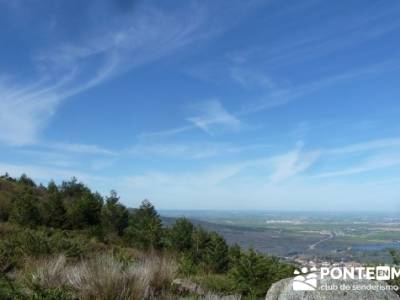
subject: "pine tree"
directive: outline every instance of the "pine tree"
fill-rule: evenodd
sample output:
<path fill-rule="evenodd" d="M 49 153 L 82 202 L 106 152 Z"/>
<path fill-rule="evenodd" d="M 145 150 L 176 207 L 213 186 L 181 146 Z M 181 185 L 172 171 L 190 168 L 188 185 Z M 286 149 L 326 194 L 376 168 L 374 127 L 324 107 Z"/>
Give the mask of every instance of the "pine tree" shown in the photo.
<path fill-rule="evenodd" d="M 185 252 L 191 250 L 193 245 L 192 236 L 194 229 L 193 224 L 185 218 L 181 218 L 176 220 L 172 227 L 168 230 L 167 239 L 166 243 L 169 248 L 181 252 Z"/>
<path fill-rule="evenodd" d="M 18 184 L 19 183 L 26 186 L 30 187 L 35 188 L 36 186 L 35 182 L 25 174 L 22 174 L 18 180 Z"/>
<path fill-rule="evenodd" d="M 252 297 L 258 297 L 264 295 L 267 291 L 270 286 L 273 282 L 273 271 L 271 267 L 271 262 L 266 258 L 262 255 L 257 253 L 251 248 L 249 251 L 242 253 L 238 263 L 234 267 L 230 272 L 230 276 L 231 276 L 235 285 L 240 291 L 243 294 Z"/>
<path fill-rule="evenodd" d="M 201 227 L 197 227 L 194 231 L 192 237 L 193 235 L 193 244 L 192 253 L 193 261 L 196 263 L 205 262 L 207 258 L 207 252 L 209 245 L 211 241 L 210 233 L 202 228 Z"/>
<path fill-rule="evenodd" d="M 103 204 L 103 200 L 101 196 L 97 193 L 84 192 L 82 196 L 72 201 L 67 209 L 67 219 L 70 227 L 79 229 L 88 226 L 99 225 L 101 221 L 101 211 Z"/>
<path fill-rule="evenodd" d="M 221 236 L 214 232 L 209 236 L 211 236 L 209 246 L 208 244 L 207 251 L 206 262 L 213 272 L 218 273 L 223 273 L 227 271 L 228 267 L 229 260 L 228 255 L 228 246 L 225 240 Z"/>
<path fill-rule="evenodd" d="M 152 204 L 148 200 L 144 200 L 141 204 L 139 208 L 134 211 L 130 217 L 129 222 L 129 226 L 125 229 L 126 236 L 131 243 L 143 249 L 158 249 L 161 247 L 162 227 L 162 223 L 160 218 L 157 212 Z"/>
<path fill-rule="evenodd" d="M 234 267 L 239 261 L 241 256 L 241 251 L 242 253 L 240 246 L 237 244 L 235 244 L 231 246 L 230 245 L 228 253 L 229 261 L 229 267 L 230 269 Z"/>
<path fill-rule="evenodd" d="M 128 221 L 129 215 L 128 210 L 123 205 L 119 203 L 119 198 L 116 192 L 112 190 L 109 197 L 107 197 L 106 202 L 102 209 L 102 224 L 106 232 L 114 232 L 121 236 L 128 225 Z"/>
<path fill-rule="evenodd" d="M 54 192 L 49 195 L 49 199 L 48 200 L 44 205 L 44 209 L 43 218 L 46 226 L 57 228 L 61 228 L 65 226 L 66 218 L 66 210 L 63 203 L 61 196 L 59 193 Z"/>

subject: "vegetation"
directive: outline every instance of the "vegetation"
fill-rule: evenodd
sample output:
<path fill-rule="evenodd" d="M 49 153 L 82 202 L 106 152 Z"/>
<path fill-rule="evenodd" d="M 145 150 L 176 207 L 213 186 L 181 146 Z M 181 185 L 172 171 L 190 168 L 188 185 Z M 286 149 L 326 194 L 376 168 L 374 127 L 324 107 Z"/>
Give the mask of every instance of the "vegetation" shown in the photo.
<path fill-rule="evenodd" d="M 389 252 L 391 256 L 393 261 L 393 265 L 398 268 L 400 267 L 400 252 L 393 249 L 392 248 Z M 388 281 L 388 284 L 395 286 L 400 286 L 400 278 L 398 277 Z M 396 292 L 400 297 L 400 290 L 396 290 Z"/>
<path fill-rule="evenodd" d="M 262 298 L 272 283 L 292 274 L 292 267 L 274 258 L 264 256 L 250 249 L 245 251 L 236 245 L 229 246 L 219 233 L 207 231 L 184 218 L 178 219 L 169 227 L 163 227 L 162 221 L 154 206 L 145 199 L 139 208 L 128 210 L 119 200 L 117 193 L 113 190 L 106 198 L 92 191 L 74 178 L 57 185 L 52 181 L 45 187 L 37 184 L 24 174 L 18 180 L 5 175 L 0 177 L 0 299 L 176 299 L 182 297 L 201 297 L 209 299 L 218 299 L 218 295 L 235 295 L 250 299 Z M 186 280 L 195 285 L 196 289 L 174 288 L 172 282 L 179 278 Z"/>

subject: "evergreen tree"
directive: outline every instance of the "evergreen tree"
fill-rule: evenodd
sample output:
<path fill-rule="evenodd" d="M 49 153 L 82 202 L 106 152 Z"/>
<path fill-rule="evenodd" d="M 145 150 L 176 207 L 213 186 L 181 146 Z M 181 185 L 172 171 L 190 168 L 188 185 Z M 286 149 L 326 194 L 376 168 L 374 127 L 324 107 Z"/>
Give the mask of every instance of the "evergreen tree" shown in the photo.
<path fill-rule="evenodd" d="M 128 225 L 128 221 L 129 215 L 128 210 L 123 205 L 119 203 L 119 198 L 116 192 L 112 190 L 109 197 L 107 197 L 106 202 L 102 209 L 102 224 L 106 232 L 114 232 L 121 236 Z"/>
<path fill-rule="evenodd" d="M 48 193 L 50 194 L 54 194 L 59 193 L 59 190 L 56 184 L 52 179 L 48 184 L 47 189 Z"/>
<path fill-rule="evenodd" d="M 241 251 L 242 253 L 240 246 L 237 244 L 235 244 L 231 246 L 230 245 L 228 253 L 229 263 L 229 267 L 230 269 L 234 267 L 239 261 L 241 256 Z"/>
<path fill-rule="evenodd" d="M 36 185 L 34 181 L 25 174 L 22 174 L 18 180 L 18 183 L 34 188 L 36 187 Z"/>
<path fill-rule="evenodd" d="M 185 252 L 191 250 L 193 245 L 192 236 L 194 229 L 193 224 L 185 218 L 181 218 L 176 220 L 172 227 L 168 230 L 166 243 L 169 248 L 181 252 Z"/>
<path fill-rule="evenodd" d="M 193 243 L 192 254 L 193 260 L 196 264 L 197 263 L 205 262 L 207 258 L 207 251 L 211 241 L 210 233 L 202 228 L 201 227 L 197 227 L 194 231 L 192 237 L 193 235 Z"/>
<path fill-rule="evenodd" d="M 82 196 L 72 201 L 67 209 L 67 213 L 68 221 L 69 225 L 73 228 L 77 228 L 78 229 L 87 226 L 99 225 L 101 220 L 101 212 L 103 204 L 103 200 L 101 196 L 97 193 L 93 194 L 89 192 L 85 192 Z"/>
<path fill-rule="evenodd" d="M 206 262 L 211 270 L 216 273 L 223 273 L 227 271 L 228 267 L 229 260 L 228 255 L 228 246 L 225 240 L 221 236 L 214 232 L 210 234 L 210 241 L 208 245 L 207 250 Z"/>
<path fill-rule="evenodd" d="M 259 297 L 265 295 L 273 281 L 273 271 L 274 271 L 271 267 L 271 262 L 267 258 L 262 255 L 257 253 L 252 249 L 248 251 L 243 253 L 242 254 L 238 262 L 229 273 L 235 285 L 240 291 L 244 295 L 252 297 Z"/>
<path fill-rule="evenodd" d="M 129 221 L 129 226 L 125 229 L 126 236 L 131 243 L 143 249 L 158 249 L 161 247 L 162 227 L 162 223 L 160 218 L 157 212 L 152 204 L 148 200 L 144 200 L 141 204 L 139 208 L 134 211 L 131 215 Z"/>
<path fill-rule="evenodd" d="M 63 181 L 61 185 L 60 190 L 61 193 L 63 198 L 72 199 L 80 198 L 86 194 L 91 193 L 90 189 L 86 187 L 83 183 L 78 182 L 78 180 L 74 177 L 69 181 Z"/>
<path fill-rule="evenodd" d="M 37 206 L 38 204 L 38 198 L 34 194 L 32 188 L 25 187 L 23 191 L 16 198 L 13 202 L 13 207 L 11 217 L 12 221 L 24 226 L 33 227 L 40 225 L 41 219 L 39 210 Z"/>
<path fill-rule="evenodd" d="M 57 228 L 61 228 L 65 226 L 66 218 L 66 210 L 63 203 L 61 196 L 58 192 L 52 192 L 54 193 L 50 193 L 47 201 L 44 205 L 43 209 L 44 211 L 43 216 L 44 224 L 47 226 Z"/>

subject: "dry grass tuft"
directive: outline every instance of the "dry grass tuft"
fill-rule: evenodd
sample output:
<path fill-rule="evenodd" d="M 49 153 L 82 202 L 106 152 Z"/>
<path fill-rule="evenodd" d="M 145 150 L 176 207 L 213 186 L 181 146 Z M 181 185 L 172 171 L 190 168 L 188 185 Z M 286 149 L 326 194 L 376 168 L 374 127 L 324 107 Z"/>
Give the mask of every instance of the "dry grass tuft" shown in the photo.
<path fill-rule="evenodd" d="M 155 299 L 166 293 L 175 275 L 177 268 L 174 262 L 170 259 L 153 255 L 142 261 L 125 264 L 118 260 L 112 255 L 103 254 L 98 255 L 91 259 L 81 261 L 73 265 L 67 265 L 65 256 L 60 256 L 38 263 L 39 265 L 31 274 L 30 279 L 32 286 L 39 287 L 43 289 L 50 289 L 62 286 L 68 287 L 79 299 L 90 299 L 107 300 L 111 299 L 122 300 Z"/>
<path fill-rule="evenodd" d="M 35 263 L 39 266 L 31 273 L 30 279 L 30 283 L 36 286 L 39 286 L 45 289 L 57 288 L 64 285 L 66 281 L 65 278 L 65 273 L 66 259 L 64 255 L 60 255 L 51 259 L 43 260 Z"/>
<path fill-rule="evenodd" d="M 177 272 L 177 266 L 174 261 L 165 257 L 155 256 L 157 255 L 152 255 L 137 263 L 137 264 L 129 267 L 128 272 L 133 277 L 137 278 L 137 283 L 141 285 L 140 290 L 145 291 L 145 297 L 153 298 L 162 294 L 162 292 L 169 288 Z"/>

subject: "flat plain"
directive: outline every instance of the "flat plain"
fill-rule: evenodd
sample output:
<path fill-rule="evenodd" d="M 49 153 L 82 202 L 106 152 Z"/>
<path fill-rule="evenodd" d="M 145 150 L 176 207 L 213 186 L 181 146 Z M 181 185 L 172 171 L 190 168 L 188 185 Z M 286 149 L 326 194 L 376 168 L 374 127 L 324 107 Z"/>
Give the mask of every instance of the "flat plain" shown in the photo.
<path fill-rule="evenodd" d="M 290 260 L 300 261 L 313 261 L 321 263 L 326 262 L 332 263 L 336 262 L 385 263 L 392 262 L 389 253 L 389 249 L 400 249 L 400 219 L 399 215 L 388 213 L 366 213 L 318 212 L 282 212 L 258 211 L 161 211 L 162 216 L 170 218 L 185 217 L 208 229 L 216 231 L 222 234 L 230 244 L 236 243 L 246 248 L 251 247 L 261 252 Z"/>

